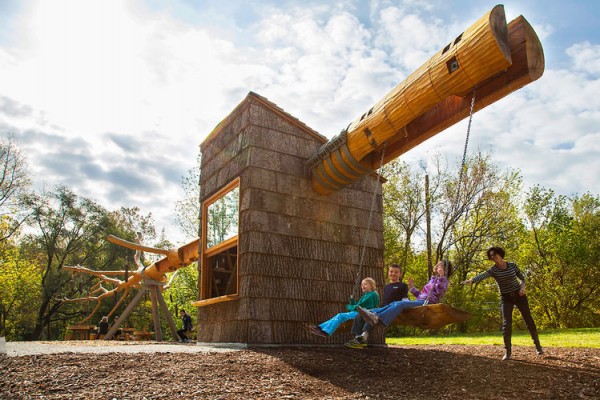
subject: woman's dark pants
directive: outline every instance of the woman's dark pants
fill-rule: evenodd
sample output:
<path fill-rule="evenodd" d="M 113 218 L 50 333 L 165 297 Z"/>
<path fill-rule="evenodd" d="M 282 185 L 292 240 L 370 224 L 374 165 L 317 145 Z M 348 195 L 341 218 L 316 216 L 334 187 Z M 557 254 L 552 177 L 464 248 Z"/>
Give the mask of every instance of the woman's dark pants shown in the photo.
<path fill-rule="evenodd" d="M 514 306 L 518 308 L 529 331 L 537 350 L 541 348 L 536 326 L 531 314 L 530 308 L 528 302 L 527 296 L 520 296 L 518 291 L 501 295 L 501 308 L 503 321 L 502 328 L 505 349 L 510 352 L 511 350 L 512 324 L 512 317 Z"/>

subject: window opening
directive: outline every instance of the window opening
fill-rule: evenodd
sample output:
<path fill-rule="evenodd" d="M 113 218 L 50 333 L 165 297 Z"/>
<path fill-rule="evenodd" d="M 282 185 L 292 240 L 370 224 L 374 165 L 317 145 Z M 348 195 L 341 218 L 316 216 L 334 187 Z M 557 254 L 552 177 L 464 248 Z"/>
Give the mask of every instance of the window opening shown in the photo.
<path fill-rule="evenodd" d="M 454 57 L 449 60 L 448 60 L 446 64 L 447 64 L 448 72 L 451 73 L 452 73 L 458 69 L 459 69 L 459 64 L 457 59 L 455 58 L 457 57 Z"/>
<path fill-rule="evenodd" d="M 239 177 L 204 202 L 202 211 L 203 255 L 200 294 L 201 299 L 197 305 L 201 305 L 206 300 L 220 301 L 231 300 L 231 296 L 238 295 L 238 243 L 239 221 Z"/>

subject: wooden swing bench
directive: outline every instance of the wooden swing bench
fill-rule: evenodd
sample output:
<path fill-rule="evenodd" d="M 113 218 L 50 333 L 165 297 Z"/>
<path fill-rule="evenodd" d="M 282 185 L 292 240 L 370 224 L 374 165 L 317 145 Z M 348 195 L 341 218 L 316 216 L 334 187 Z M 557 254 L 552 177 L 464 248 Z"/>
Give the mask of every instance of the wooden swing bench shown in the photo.
<path fill-rule="evenodd" d="M 464 322 L 468 320 L 472 317 L 471 313 L 464 311 L 442 303 L 438 303 L 411 308 L 406 309 L 394 320 L 393 325 L 402 325 L 413 326 L 424 329 L 439 329 L 450 324 Z"/>
<path fill-rule="evenodd" d="M 471 313 L 464 311 L 442 303 L 432 304 L 406 309 L 395 319 L 392 325 L 414 326 L 423 329 L 432 330 L 439 329 L 447 325 L 454 323 L 460 323 L 468 320 L 472 317 Z M 341 325 L 342 332 L 348 332 L 352 324 L 352 320 Z"/>

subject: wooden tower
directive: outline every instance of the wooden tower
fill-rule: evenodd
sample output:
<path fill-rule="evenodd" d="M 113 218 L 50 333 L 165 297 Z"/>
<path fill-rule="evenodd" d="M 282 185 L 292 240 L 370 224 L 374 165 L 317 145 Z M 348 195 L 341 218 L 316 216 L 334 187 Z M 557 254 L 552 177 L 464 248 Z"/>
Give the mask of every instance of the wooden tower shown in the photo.
<path fill-rule="evenodd" d="M 328 140 L 263 97 L 251 92 L 214 130 L 201 145 L 201 198 L 203 210 L 202 217 L 200 300 L 194 304 L 198 307 L 198 342 L 261 344 L 339 344 L 351 338 L 349 333 L 337 333 L 327 340 L 307 333 L 306 325 L 323 321 L 342 311 L 353 289 L 360 262 L 360 255 L 366 237 L 363 277 L 370 276 L 383 286 L 383 239 L 381 185 L 374 174 L 332 195 L 319 195 L 312 188 L 304 163 Z M 374 190 L 376 197 L 371 229 L 367 230 Z M 372 343 L 383 343 L 383 336 L 380 332 L 373 336 Z"/>

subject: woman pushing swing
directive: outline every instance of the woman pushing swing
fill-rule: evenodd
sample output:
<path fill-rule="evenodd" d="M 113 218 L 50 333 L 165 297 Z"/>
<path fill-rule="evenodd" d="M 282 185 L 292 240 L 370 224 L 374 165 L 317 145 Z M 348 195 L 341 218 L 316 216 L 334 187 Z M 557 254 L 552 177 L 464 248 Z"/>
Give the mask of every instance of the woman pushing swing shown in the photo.
<path fill-rule="evenodd" d="M 505 350 L 505 354 L 502 360 L 508 360 L 511 358 L 512 314 L 515 305 L 519 309 L 532 338 L 538 355 L 543 355 L 543 350 L 540 344 L 536 326 L 531 313 L 525 291 L 525 278 L 518 266 L 513 262 L 507 262 L 504 260 L 505 252 L 501 247 L 491 247 L 486 251 L 488 259 L 494 262 L 494 265 L 486 271 L 468 280 L 463 281 L 462 284 L 468 284 L 477 283 L 489 277 L 493 277 L 496 281 L 501 296 L 502 328 Z"/>

